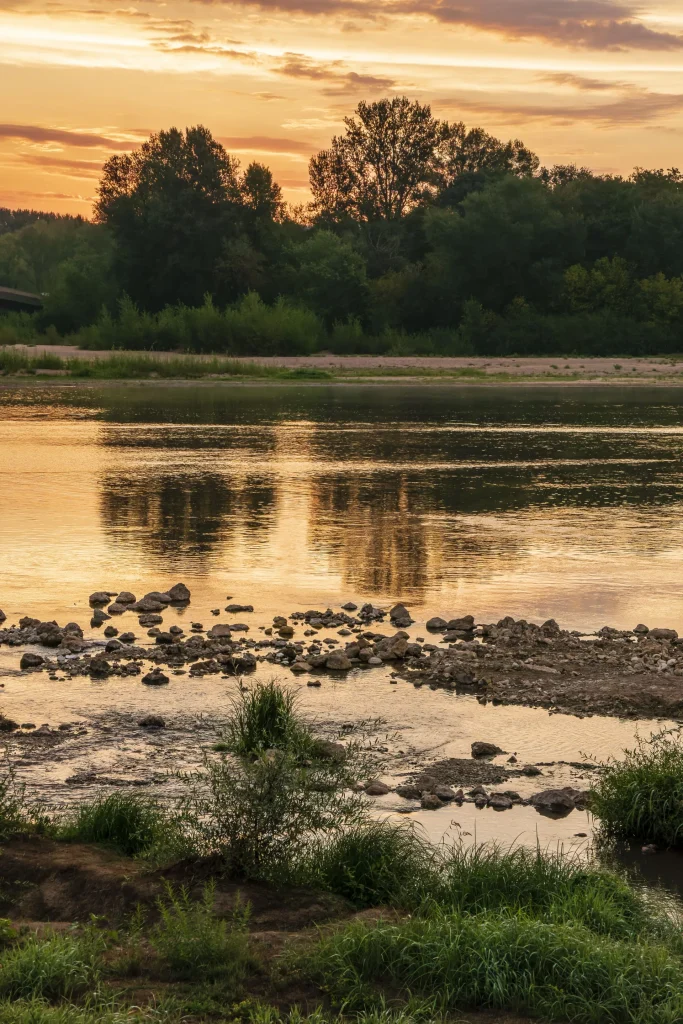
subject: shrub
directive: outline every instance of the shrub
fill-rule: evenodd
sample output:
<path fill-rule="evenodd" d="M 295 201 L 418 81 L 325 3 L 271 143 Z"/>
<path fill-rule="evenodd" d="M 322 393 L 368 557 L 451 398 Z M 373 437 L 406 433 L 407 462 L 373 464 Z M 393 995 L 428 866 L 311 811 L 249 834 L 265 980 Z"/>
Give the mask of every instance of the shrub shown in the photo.
<path fill-rule="evenodd" d="M 387 905 L 413 906 L 419 902 L 424 888 L 429 885 L 430 873 L 436 873 L 435 850 L 419 837 L 415 829 L 409 824 L 397 825 L 388 821 L 363 822 L 329 841 L 314 847 L 307 857 L 310 875 L 332 891 L 346 898 L 359 907 Z"/>
<path fill-rule="evenodd" d="M 266 683 L 259 683 L 248 691 L 241 691 L 232 704 L 232 712 L 224 738 L 228 750 L 239 756 L 257 756 L 270 749 L 295 751 L 310 748 L 313 741 L 296 711 L 297 698 L 295 693 L 272 680 Z"/>
<path fill-rule="evenodd" d="M 162 919 L 150 932 L 150 943 L 174 978 L 193 980 L 214 980 L 218 978 L 237 984 L 243 979 L 251 961 L 248 945 L 247 926 L 250 908 L 237 901 L 231 922 L 219 919 L 214 915 L 215 883 L 211 882 L 205 886 L 201 900 L 193 902 L 186 887 L 175 888 L 167 883 L 165 897 L 156 901 Z"/>
<path fill-rule="evenodd" d="M 33 936 L 4 952 L 0 972 L 0 997 L 13 999 L 41 997 L 49 1000 L 70 999 L 93 989 L 99 979 L 104 939 L 93 929 L 88 929 L 83 935 L 55 934 L 43 940 Z"/>
<path fill-rule="evenodd" d="M 445 915 L 414 919 L 394 925 L 381 922 L 373 927 L 358 922 L 322 941 L 317 948 L 299 960 L 304 970 L 349 1008 L 366 1009 L 373 1001 L 375 986 L 394 992 L 431 999 L 434 1012 L 443 1012 L 470 1007 L 506 1010 L 594 1024 L 604 1021 L 621 1024 L 672 1024 L 683 1015 L 683 965 L 662 947 L 643 943 L 626 943 L 603 937 L 579 926 L 551 924 L 519 917 Z"/>
<path fill-rule="evenodd" d="M 683 846 L 683 742 L 662 734 L 649 741 L 640 740 L 635 748 L 625 751 L 623 759 L 612 761 L 605 765 L 592 794 L 592 808 L 600 822 L 600 831 L 604 841 L 630 840 L 674 847 Z"/>
<path fill-rule="evenodd" d="M 102 796 L 79 806 L 73 818 L 62 825 L 61 834 L 62 839 L 106 846 L 126 856 L 141 856 L 178 842 L 177 830 L 172 820 L 152 801 L 122 793 L 114 793 L 107 796 Z"/>

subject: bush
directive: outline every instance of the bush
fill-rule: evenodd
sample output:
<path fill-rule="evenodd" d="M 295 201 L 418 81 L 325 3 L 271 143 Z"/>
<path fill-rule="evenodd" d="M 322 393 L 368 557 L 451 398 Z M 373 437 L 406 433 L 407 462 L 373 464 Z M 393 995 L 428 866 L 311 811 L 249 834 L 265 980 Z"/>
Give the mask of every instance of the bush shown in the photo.
<path fill-rule="evenodd" d="M 607 841 L 630 840 L 656 844 L 667 847 L 683 846 L 683 742 L 665 735 L 660 735 L 649 741 L 640 740 L 635 748 L 625 751 L 622 761 L 614 760 L 605 765 L 592 794 L 592 809 L 599 819 L 601 836 Z"/>
<path fill-rule="evenodd" d="M 436 851 L 426 842 L 420 839 L 415 829 L 409 824 L 397 825 L 388 821 L 363 822 L 329 841 L 313 847 L 307 859 L 311 878 L 360 907 L 389 905 L 414 906 L 419 903 L 425 887 L 429 886 L 430 871 L 436 874 Z"/>
<path fill-rule="evenodd" d="M 0 972 L 0 999 L 43 998 L 50 1000 L 73 998 L 93 989 L 100 977 L 101 957 L 104 946 L 103 938 L 93 929 L 89 929 L 82 935 L 56 934 L 44 939 L 29 937 L 23 943 L 4 952 Z"/>
<path fill-rule="evenodd" d="M 178 843 L 177 829 L 171 819 L 152 801 L 127 794 L 115 793 L 108 796 L 102 796 L 79 806 L 73 818 L 61 827 L 61 838 L 71 841 L 96 844 L 108 847 L 126 856 L 144 856 L 165 846 L 170 847 Z"/>
<path fill-rule="evenodd" d="M 205 886 L 201 900 L 193 902 L 186 887 L 175 890 L 171 884 L 166 884 L 166 896 L 156 901 L 162 919 L 150 932 L 150 944 L 175 979 L 200 980 L 214 980 L 220 978 L 237 985 L 244 977 L 251 960 L 248 947 L 247 925 L 250 908 L 237 902 L 230 922 L 216 918 L 214 914 L 215 883 L 211 882 Z"/>
<path fill-rule="evenodd" d="M 270 749 L 297 751 L 310 749 L 312 744 L 311 737 L 296 712 L 297 699 L 295 692 L 280 686 L 274 681 L 258 683 L 250 691 L 241 691 L 232 703 L 232 712 L 224 738 L 228 750 L 239 756 L 257 756 Z"/>
<path fill-rule="evenodd" d="M 683 1015 L 683 965 L 662 947 L 640 943 L 630 944 L 599 936 L 579 926 L 550 924 L 519 917 L 436 915 L 429 918 L 417 918 L 395 925 L 380 922 L 374 927 L 358 922 L 322 941 L 316 949 L 299 960 L 303 969 L 349 1008 L 367 1009 L 378 989 L 430 999 L 435 1013 L 467 1008 L 506 1010 L 594 1024 L 604 1021 L 621 1024 L 672 1024 Z"/>

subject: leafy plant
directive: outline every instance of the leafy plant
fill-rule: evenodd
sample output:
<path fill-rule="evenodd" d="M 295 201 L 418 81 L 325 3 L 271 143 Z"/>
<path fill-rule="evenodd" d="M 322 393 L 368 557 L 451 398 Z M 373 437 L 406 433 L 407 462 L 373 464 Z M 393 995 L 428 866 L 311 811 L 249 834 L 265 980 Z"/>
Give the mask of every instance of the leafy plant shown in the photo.
<path fill-rule="evenodd" d="M 101 969 L 101 956 L 104 946 L 104 938 L 91 926 L 82 935 L 68 934 L 55 934 L 45 938 L 30 936 L 20 944 L 12 947 L 3 954 L 0 972 L 0 998 L 27 998 L 40 997 L 51 1000 L 75 997 L 94 988 L 99 980 Z"/>
<path fill-rule="evenodd" d="M 80 805 L 77 809 L 74 817 L 66 821 L 61 830 L 61 837 L 68 840 L 104 845 L 126 856 L 144 856 L 164 846 L 167 852 L 180 842 L 178 830 L 171 818 L 153 801 L 122 793 L 114 793 Z"/>

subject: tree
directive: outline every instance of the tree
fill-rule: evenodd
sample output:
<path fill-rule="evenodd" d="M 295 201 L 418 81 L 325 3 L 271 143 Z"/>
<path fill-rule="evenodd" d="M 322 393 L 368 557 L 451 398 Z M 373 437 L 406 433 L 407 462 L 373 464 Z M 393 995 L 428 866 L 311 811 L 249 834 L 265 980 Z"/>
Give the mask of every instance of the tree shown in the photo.
<path fill-rule="evenodd" d="M 356 117 L 345 117 L 346 134 L 333 137 L 330 148 L 321 152 L 312 158 L 309 166 L 311 187 L 317 211 L 335 221 L 348 217 L 364 221 L 397 219 L 421 202 L 433 174 L 434 153 L 443 133 L 442 125 L 433 117 L 429 106 L 410 101 L 406 96 L 357 105 Z"/>
<path fill-rule="evenodd" d="M 283 283 L 286 294 L 294 296 L 323 319 L 328 327 L 352 317 L 363 317 L 366 311 L 368 292 L 364 260 L 349 242 L 343 240 L 333 233 L 325 230 L 316 232 L 303 242 L 289 246 L 287 252 L 287 265 L 283 274 Z"/>
<path fill-rule="evenodd" d="M 489 174 L 510 174 L 522 177 L 532 176 L 539 167 L 539 158 L 519 140 L 509 140 L 505 144 L 481 128 L 467 129 L 463 122 L 444 125 L 442 139 L 437 155 L 441 188 L 449 188 L 461 175 L 485 172 Z"/>
<path fill-rule="evenodd" d="M 246 206 L 258 216 L 271 220 L 280 219 L 283 213 L 284 205 L 281 188 L 274 180 L 272 173 L 265 165 L 253 161 L 245 171 L 240 184 L 243 200 Z"/>
<path fill-rule="evenodd" d="M 200 304 L 205 293 L 213 290 L 216 265 L 220 257 L 224 239 L 237 219 L 242 203 L 237 163 L 203 126 L 197 126 L 181 131 L 175 128 L 155 134 L 132 154 L 114 156 L 105 164 L 95 207 L 96 218 L 110 227 L 115 237 L 124 287 L 134 299 L 147 308 L 157 309 L 168 303 Z"/>

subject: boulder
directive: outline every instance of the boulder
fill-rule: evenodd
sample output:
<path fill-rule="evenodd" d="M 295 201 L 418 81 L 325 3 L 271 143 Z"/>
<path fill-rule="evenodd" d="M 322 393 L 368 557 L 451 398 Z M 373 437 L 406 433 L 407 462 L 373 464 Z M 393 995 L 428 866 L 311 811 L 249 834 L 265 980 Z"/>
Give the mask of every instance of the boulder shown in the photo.
<path fill-rule="evenodd" d="M 436 632 L 442 631 L 447 628 L 448 624 L 444 619 L 438 616 L 436 616 L 429 619 L 426 624 L 426 628 L 431 631 Z"/>
<path fill-rule="evenodd" d="M 186 603 L 190 601 L 191 593 L 188 587 L 183 583 L 178 583 L 169 589 L 168 593 L 171 599 L 175 603 Z"/>
<path fill-rule="evenodd" d="M 678 634 L 676 630 L 664 628 L 654 628 L 649 631 L 649 638 L 657 640 L 674 640 L 678 638 Z"/>
<path fill-rule="evenodd" d="M 111 618 L 107 613 L 98 608 L 96 608 L 91 619 L 90 624 L 92 628 L 96 628 L 102 625 L 103 623 Z"/>
<path fill-rule="evenodd" d="M 504 793 L 491 793 L 488 799 L 488 806 L 494 810 L 499 811 L 511 809 L 513 805 L 512 799 Z"/>
<path fill-rule="evenodd" d="M 450 620 L 447 624 L 447 630 L 454 630 L 466 632 L 471 632 L 474 628 L 474 618 L 471 614 L 466 616 Z"/>
<path fill-rule="evenodd" d="M 159 612 L 165 609 L 165 603 L 145 595 L 141 600 L 130 606 L 131 610 L 138 612 L 149 613 Z"/>
<path fill-rule="evenodd" d="M 411 625 L 414 621 L 411 616 L 409 611 L 404 605 L 399 603 L 390 609 L 390 619 L 392 623 L 401 627 L 405 627 Z"/>
<path fill-rule="evenodd" d="M 250 613 L 254 611 L 253 605 L 231 604 L 225 607 L 225 611 L 231 613 Z"/>
<path fill-rule="evenodd" d="M 169 677 L 164 674 L 158 667 L 142 677 L 142 682 L 147 685 L 159 686 L 168 684 L 170 681 Z"/>
<path fill-rule="evenodd" d="M 129 606 L 125 604 L 116 601 L 108 606 L 107 611 L 110 615 L 115 615 L 122 614 L 127 611 Z"/>
<path fill-rule="evenodd" d="M 163 616 L 155 613 L 141 614 L 138 620 L 140 626 L 157 626 L 163 623 Z"/>
<path fill-rule="evenodd" d="M 425 793 L 421 799 L 421 805 L 422 809 L 431 810 L 436 810 L 441 808 L 443 804 L 435 793 Z"/>
<path fill-rule="evenodd" d="M 303 661 L 296 661 L 291 664 L 290 668 L 293 673 L 300 674 L 305 673 L 310 671 L 312 667 L 309 662 Z"/>
<path fill-rule="evenodd" d="M 100 678 L 108 676 L 111 672 L 111 665 L 105 658 L 100 655 L 92 659 L 89 666 L 89 671 L 91 676 L 100 677 Z"/>
<path fill-rule="evenodd" d="M 110 594 L 107 592 L 101 591 L 92 593 L 89 598 L 89 603 L 92 605 L 101 605 L 108 604 L 110 600 Z"/>
<path fill-rule="evenodd" d="M 0 608 L 0 623 L 2 623 L 7 620 L 6 619 L 7 617 L 5 613 Z"/>
<path fill-rule="evenodd" d="M 636 634 L 645 634 L 649 633 L 649 628 L 645 625 L 641 623 L 636 626 L 633 631 Z"/>
<path fill-rule="evenodd" d="M 354 602 L 350 601 L 341 606 L 345 611 L 356 611 L 358 607 Z"/>
<path fill-rule="evenodd" d="M 475 741 L 471 746 L 471 753 L 473 758 L 477 758 L 493 756 L 503 753 L 502 749 L 495 744 L 483 741 Z"/>
<path fill-rule="evenodd" d="M 131 592 L 121 591 L 115 599 L 116 603 L 122 604 L 126 605 L 135 603 L 136 599 L 135 595 Z"/>
<path fill-rule="evenodd" d="M 154 729 L 158 729 L 165 728 L 165 721 L 161 716 L 150 714 L 138 721 L 138 725 L 143 728 Z"/>
<path fill-rule="evenodd" d="M 415 784 L 404 784 L 396 788 L 395 793 L 405 799 L 409 799 L 420 800 L 422 796 L 422 792 Z"/>
<path fill-rule="evenodd" d="M 539 813 L 551 816 L 564 817 L 576 808 L 575 799 L 572 789 L 570 787 L 561 789 L 549 789 L 533 795 L 528 801 Z"/>
<path fill-rule="evenodd" d="M 126 644 L 130 644 L 134 642 L 136 638 L 134 633 L 130 632 L 122 633 L 119 638 L 121 642 Z"/>
<path fill-rule="evenodd" d="M 4 715 L 0 715 L 0 733 L 5 732 L 11 732 L 16 731 L 20 727 L 18 723 L 9 718 L 5 717 Z"/>
<path fill-rule="evenodd" d="M 290 624 L 286 624 L 278 629 L 278 634 L 281 638 L 286 639 L 293 637 L 294 633 L 294 629 Z"/>
<path fill-rule="evenodd" d="M 352 664 L 348 657 L 341 651 L 334 651 L 326 657 L 325 666 L 328 670 L 337 671 L 347 671 L 352 668 Z"/>
<path fill-rule="evenodd" d="M 119 631 L 115 626 L 111 625 L 105 628 L 104 633 L 105 637 L 111 638 L 117 636 Z"/>
<path fill-rule="evenodd" d="M 207 636 L 210 638 L 221 638 L 230 639 L 231 635 L 231 630 L 229 625 L 225 624 L 217 624 L 209 630 Z"/>
<path fill-rule="evenodd" d="M 443 802 L 450 802 L 456 799 L 456 792 L 448 786 L 440 784 L 435 787 L 434 792 L 437 797 Z"/>
<path fill-rule="evenodd" d="M 343 744 L 325 739 L 316 739 L 314 742 L 314 753 L 319 759 L 340 762 L 344 760 L 346 756 L 346 749 Z"/>
<path fill-rule="evenodd" d="M 171 604 L 171 598 L 169 593 L 165 592 L 152 591 L 143 596 L 143 600 L 147 600 L 147 599 L 156 601 L 164 605 Z"/>
<path fill-rule="evenodd" d="M 382 796 L 388 794 L 390 791 L 390 787 L 384 783 L 377 781 L 369 782 L 365 787 L 365 791 L 368 796 Z"/>

